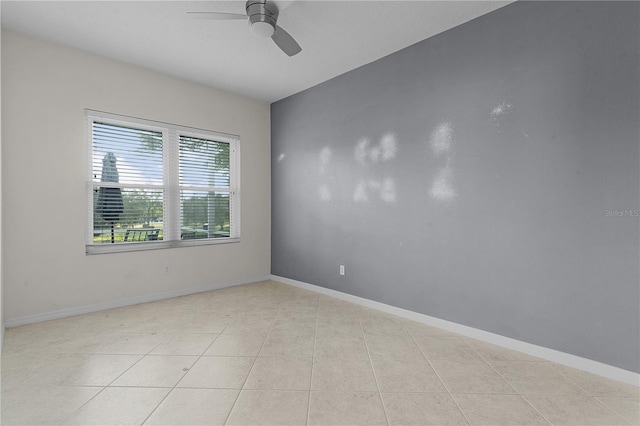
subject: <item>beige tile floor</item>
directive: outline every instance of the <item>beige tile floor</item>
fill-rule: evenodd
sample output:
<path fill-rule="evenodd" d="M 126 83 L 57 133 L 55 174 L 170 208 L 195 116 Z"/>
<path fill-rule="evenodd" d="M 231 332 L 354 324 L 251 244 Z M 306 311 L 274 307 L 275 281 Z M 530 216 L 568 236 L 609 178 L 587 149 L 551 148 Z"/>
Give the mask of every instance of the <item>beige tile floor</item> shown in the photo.
<path fill-rule="evenodd" d="M 33 424 L 113 425 L 118 424 L 181 425 L 378 425 L 467 425 L 519 425 L 617 425 L 640 424 L 639 388 L 627 385 L 318 294 L 270 281 L 7 329 L 1 363 L 2 425 Z"/>

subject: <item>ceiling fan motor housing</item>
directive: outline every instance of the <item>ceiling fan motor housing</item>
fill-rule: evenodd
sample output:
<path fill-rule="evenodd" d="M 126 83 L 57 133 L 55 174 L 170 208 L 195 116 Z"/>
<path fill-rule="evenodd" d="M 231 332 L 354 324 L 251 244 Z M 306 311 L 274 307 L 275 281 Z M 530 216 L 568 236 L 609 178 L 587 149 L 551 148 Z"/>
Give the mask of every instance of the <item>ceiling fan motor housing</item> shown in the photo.
<path fill-rule="evenodd" d="M 249 0 L 246 4 L 246 10 L 252 30 L 256 34 L 262 37 L 270 37 L 274 34 L 277 18 L 277 14 L 271 10 L 267 8 L 266 1 Z"/>

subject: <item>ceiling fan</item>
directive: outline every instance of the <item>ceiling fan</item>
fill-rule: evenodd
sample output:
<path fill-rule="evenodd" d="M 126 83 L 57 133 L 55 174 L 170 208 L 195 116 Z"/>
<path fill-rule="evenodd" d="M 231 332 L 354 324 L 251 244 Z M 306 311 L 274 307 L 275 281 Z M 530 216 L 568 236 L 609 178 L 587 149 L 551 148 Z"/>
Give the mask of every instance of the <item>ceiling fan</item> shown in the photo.
<path fill-rule="evenodd" d="M 254 33 L 261 37 L 270 37 L 281 50 L 289 56 L 294 56 L 302 50 L 294 38 L 277 24 L 278 12 L 277 7 L 272 3 L 267 4 L 267 0 L 248 0 L 246 3 L 246 15 L 242 14 L 217 12 L 186 12 L 190 16 L 204 19 L 221 20 L 241 20 L 247 18 Z"/>

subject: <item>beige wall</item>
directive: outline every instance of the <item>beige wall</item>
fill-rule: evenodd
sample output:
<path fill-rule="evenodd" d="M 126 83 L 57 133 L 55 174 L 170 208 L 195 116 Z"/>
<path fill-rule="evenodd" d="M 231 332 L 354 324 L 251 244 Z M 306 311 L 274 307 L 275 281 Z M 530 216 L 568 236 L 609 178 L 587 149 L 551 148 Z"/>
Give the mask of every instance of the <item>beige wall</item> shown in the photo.
<path fill-rule="evenodd" d="M 9 32 L 2 32 L 2 98 L 3 144 L 5 244 L 5 318 L 9 323 L 16 318 L 213 285 L 219 286 L 266 277 L 270 271 L 270 105 L 200 85 Z M 117 254 L 85 255 L 86 206 L 84 184 L 86 153 L 84 112 L 86 108 L 239 135 L 241 139 L 241 175 L 242 241 L 238 243 Z M 162 266 L 171 263 L 172 274 L 164 276 Z"/>

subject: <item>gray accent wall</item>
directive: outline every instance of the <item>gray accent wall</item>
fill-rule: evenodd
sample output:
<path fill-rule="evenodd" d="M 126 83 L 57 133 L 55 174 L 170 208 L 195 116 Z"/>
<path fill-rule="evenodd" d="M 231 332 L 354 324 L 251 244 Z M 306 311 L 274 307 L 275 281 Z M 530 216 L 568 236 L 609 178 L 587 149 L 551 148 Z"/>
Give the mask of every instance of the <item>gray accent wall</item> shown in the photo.
<path fill-rule="evenodd" d="M 272 274 L 321 286 L 595 360 L 640 373 L 639 223 L 640 163 L 639 94 L 640 2 L 540 2 L 514 3 L 312 88 L 272 104 Z M 345 276 L 339 276 L 339 265 L 345 265 Z"/>

